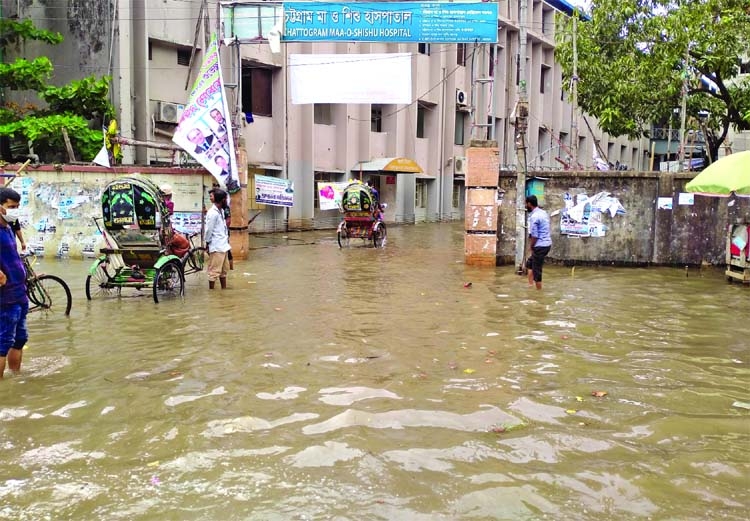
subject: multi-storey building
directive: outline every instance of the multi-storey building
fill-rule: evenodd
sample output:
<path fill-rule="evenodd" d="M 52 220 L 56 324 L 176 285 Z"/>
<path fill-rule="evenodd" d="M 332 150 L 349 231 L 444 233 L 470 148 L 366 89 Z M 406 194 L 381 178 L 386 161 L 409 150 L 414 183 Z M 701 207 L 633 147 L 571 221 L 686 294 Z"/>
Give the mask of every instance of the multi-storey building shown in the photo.
<path fill-rule="evenodd" d="M 254 174 L 286 177 L 294 182 L 295 199 L 293 208 L 266 207 L 252 226 L 257 229 L 329 227 L 339 220 L 336 211 L 319 211 L 316 196 L 316 181 L 344 181 L 350 178 L 372 179 L 387 206 L 387 221 L 406 222 L 463 218 L 465 151 L 471 139 L 498 141 L 501 168 L 516 169 L 515 139 L 512 118 L 520 81 L 519 34 L 522 22 L 528 30 L 526 65 L 530 114 L 527 137 L 529 170 L 560 169 L 567 160 L 572 122 L 571 107 L 564 92 L 560 65 L 554 61 L 556 16 L 570 16 L 574 8 L 563 0 L 528 0 L 528 19 L 521 21 L 519 0 L 499 1 L 498 44 L 356 43 L 286 43 L 276 55 L 265 41 L 239 46 L 239 56 L 224 50 L 224 78 L 239 110 L 253 120 L 242 119 L 241 133 L 246 149 L 251 183 Z M 169 0 L 149 3 L 144 0 L 105 1 L 51 6 L 40 0 L 25 2 L 2 0 L 5 15 L 32 18 L 39 26 L 62 32 L 67 40 L 55 49 L 28 44 L 24 54 L 46 53 L 55 64 L 55 81 L 63 82 L 89 74 L 112 75 L 114 100 L 123 136 L 152 141 L 169 141 L 198 69 L 206 32 L 218 28 L 217 1 L 207 2 L 208 24 L 198 23 L 201 1 Z M 287 57 L 296 53 L 350 53 L 366 55 L 378 52 L 411 52 L 413 104 L 405 105 L 336 104 L 294 105 L 290 102 Z M 595 154 L 639 170 L 643 166 L 647 145 L 601 134 L 593 118 L 577 118 L 579 163 L 591 168 Z M 174 154 L 162 150 L 126 147 L 125 163 L 173 163 Z M 384 158 L 403 158 L 421 166 L 422 173 L 403 174 L 383 169 Z"/>

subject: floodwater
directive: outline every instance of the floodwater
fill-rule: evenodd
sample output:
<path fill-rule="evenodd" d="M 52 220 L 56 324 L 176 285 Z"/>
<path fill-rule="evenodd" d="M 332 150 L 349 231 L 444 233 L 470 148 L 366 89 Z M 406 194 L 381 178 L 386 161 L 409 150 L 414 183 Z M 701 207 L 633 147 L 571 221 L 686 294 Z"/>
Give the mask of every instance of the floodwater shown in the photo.
<path fill-rule="evenodd" d="M 207 291 L 205 279 L 193 276 L 184 299 L 154 304 L 149 292 L 86 302 L 83 285 L 89 261 L 42 259 L 38 269 L 64 276 L 74 291 L 71 318 L 31 316 L 32 336 L 21 375 L 0 381 L 0 519 L 21 520 L 460 520 L 741 520 L 748 519 L 750 468 L 750 394 L 750 288 L 727 283 L 719 270 L 634 269 L 546 266 L 544 291 L 530 289 L 511 267 L 477 268 L 464 266 L 462 227 L 454 223 L 392 227 L 383 251 L 357 244 L 340 251 L 332 231 L 252 238 L 251 259 L 236 264 L 227 291 Z"/>

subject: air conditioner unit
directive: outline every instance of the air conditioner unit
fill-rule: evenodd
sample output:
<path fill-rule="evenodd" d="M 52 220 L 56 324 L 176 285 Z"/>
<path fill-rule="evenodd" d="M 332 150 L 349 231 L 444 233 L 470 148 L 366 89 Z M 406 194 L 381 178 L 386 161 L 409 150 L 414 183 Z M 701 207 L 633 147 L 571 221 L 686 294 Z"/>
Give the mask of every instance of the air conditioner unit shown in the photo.
<path fill-rule="evenodd" d="M 468 99 L 467 94 L 464 90 L 456 89 L 456 105 L 460 107 L 465 107 L 468 103 Z"/>
<path fill-rule="evenodd" d="M 454 175 L 466 175 L 467 167 L 467 158 L 464 156 L 455 156 L 453 164 L 454 166 Z"/>
<path fill-rule="evenodd" d="M 175 103 L 159 101 L 158 106 L 157 121 L 167 123 L 171 123 L 175 124 L 180 122 L 184 109 L 184 105 Z"/>

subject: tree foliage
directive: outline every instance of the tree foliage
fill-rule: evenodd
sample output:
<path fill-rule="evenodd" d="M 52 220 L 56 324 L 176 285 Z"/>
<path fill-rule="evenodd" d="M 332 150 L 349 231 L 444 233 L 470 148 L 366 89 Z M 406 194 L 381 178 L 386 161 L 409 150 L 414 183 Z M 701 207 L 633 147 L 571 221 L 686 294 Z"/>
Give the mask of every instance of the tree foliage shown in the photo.
<path fill-rule="evenodd" d="M 113 116 L 113 108 L 108 98 L 110 78 L 87 77 L 62 86 L 53 86 L 48 83 L 52 77 L 54 68 L 48 57 L 40 57 L 30 61 L 21 57 L 10 63 L 0 63 L 0 87 L 17 91 L 36 91 L 37 95 L 46 105 L 29 103 L 22 105 L 9 101 L 0 102 L 0 137 L 10 138 L 21 145 L 24 150 L 26 143 L 31 143 L 37 155 L 47 161 L 59 160 L 66 157 L 63 129 L 67 131 L 74 151 L 79 159 L 92 159 L 103 144 L 102 124 Z M 34 40 L 54 45 L 62 41 L 62 34 L 36 28 L 31 20 L 16 21 L 4 19 L 0 21 L 0 48 L 6 50 L 26 40 Z M 7 161 L 13 158 L 4 157 Z"/>
<path fill-rule="evenodd" d="M 597 117 L 601 128 L 611 135 L 635 137 L 649 136 L 650 125 L 668 121 L 675 107 L 680 107 L 683 88 L 683 79 L 687 79 L 687 115 L 694 119 L 702 109 L 709 112 L 707 139 L 714 158 L 730 127 L 740 130 L 750 130 L 750 80 L 739 78 L 740 59 L 747 59 L 750 46 L 750 10 L 744 0 L 594 0 L 590 20 L 578 22 L 578 83 L 579 105 L 584 111 Z M 557 58 L 563 69 L 564 83 L 569 84 L 572 74 L 572 19 L 566 19 L 558 31 Z M 714 93 L 701 79 L 711 79 L 717 88 Z"/>

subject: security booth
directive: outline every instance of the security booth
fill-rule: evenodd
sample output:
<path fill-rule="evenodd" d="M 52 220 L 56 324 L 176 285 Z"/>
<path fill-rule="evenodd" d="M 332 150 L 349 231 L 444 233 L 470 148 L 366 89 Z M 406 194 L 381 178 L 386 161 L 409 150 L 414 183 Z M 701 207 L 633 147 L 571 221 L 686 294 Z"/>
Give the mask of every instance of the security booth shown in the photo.
<path fill-rule="evenodd" d="M 379 199 L 381 203 L 385 203 L 387 207 L 384 213 L 385 220 L 389 222 L 415 222 L 415 211 L 417 191 L 417 183 L 424 181 L 424 177 L 435 179 L 425 175 L 422 168 L 412 159 L 401 157 L 390 157 L 388 158 L 376 158 L 369 161 L 361 161 L 354 165 L 351 170 L 354 177 L 364 182 L 370 181 L 372 185 L 379 193 Z"/>

